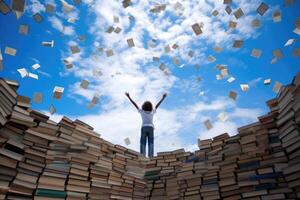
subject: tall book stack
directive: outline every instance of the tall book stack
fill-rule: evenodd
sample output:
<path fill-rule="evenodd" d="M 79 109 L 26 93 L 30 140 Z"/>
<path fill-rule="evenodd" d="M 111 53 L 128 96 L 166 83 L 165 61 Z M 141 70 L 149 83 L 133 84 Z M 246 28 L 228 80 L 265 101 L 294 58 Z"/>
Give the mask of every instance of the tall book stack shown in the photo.
<path fill-rule="evenodd" d="M 31 165 L 41 167 L 45 164 L 45 160 L 42 158 L 45 154 L 46 150 L 41 147 L 34 146 L 31 141 L 26 143 L 24 137 L 24 131 L 30 127 L 36 124 L 33 117 L 30 116 L 29 106 L 30 108 L 29 98 L 21 96 L 17 96 L 16 104 L 12 108 L 12 112 L 10 116 L 8 116 L 8 121 L 5 125 L 1 130 L 1 136 L 7 139 L 3 149 L 1 149 L 2 154 L 12 158 L 13 155 L 18 162 L 16 166 L 14 162 L 15 172 L 16 170 L 15 178 L 10 182 L 9 189 L 7 195 L 7 199 L 22 198 L 32 198 L 34 190 L 36 189 L 36 185 L 40 170 L 35 171 L 36 168 L 31 168 Z"/>
<path fill-rule="evenodd" d="M 71 158 L 70 165 L 70 172 L 67 179 L 66 188 L 68 198 L 71 199 L 77 198 L 78 199 L 86 199 L 90 191 L 90 187 L 91 183 L 90 178 L 90 163 L 98 162 L 99 154 L 96 152 L 100 150 L 100 146 L 96 146 L 98 145 L 90 142 L 95 134 L 93 128 L 82 122 L 77 120 L 73 123 L 75 126 L 73 130 L 71 136 L 77 140 L 72 144 L 70 145 L 70 149 L 72 150 L 69 154 Z"/>
<path fill-rule="evenodd" d="M 283 88 L 283 89 L 278 97 L 279 113 L 277 124 L 279 126 L 279 130 L 280 134 L 279 137 L 282 143 L 283 148 L 284 148 L 289 160 L 288 163 L 288 167 L 283 170 L 284 175 L 285 173 L 285 178 L 288 182 L 289 188 L 294 189 L 297 193 L 297 197 L 300 197 L 300 168 L 299 170 L 300 162 L 300 141 L 299 136 L 300 138 L 299 119 L 299 105 L 300 77 L 298 76 L 294 79 L 292 84 L 288 86 Z"/>
<path fill-rule="evenodd" d="M 145 188 L 146 183 L 145 182 L 143 179 L 145 172 L 145 165 L 144 161 L 140 161 L 136 159 L 130 158 L 131 159 L 126 159 L 126 172 L 123 176 L 124 180 L 125 178 L 125 183 L 129 183 L 131 188 L 133 189 L 133 194 L 132 198 L 137 199 L 141 199 L 143 198 L 146 191 Z"/>
<path fill-rule="evenodd" d="M 112 171 L 112 160 L 108 158 L 102 157 L 93 165 L 92 164 L 90 168 L 91 190 L 88 197 L 91 199 L 108 199 L 110 196 L 111 185 L 108 182 L 109 173 Z"/>
<path fill-rule="evenodd" d="M 4 194 L 8 194 L 8 196 L 24 197 L 28 197 L 32 196 L 32 193 L 34 189 L 32 184 L 31 188 L 23 187 L 24 182 L 21 181 L 25 180 L 22 177 L 23 173 L 19 172 L 17 167 L 19 163 L 25 161 L 25 147 L 22 143 L 23 135 L 23 130 L 15 128 L 15 127 L 10 125 L 3 128 L 0 131 L 1 146 L 0 151 L 0 175 L 1 191 L 3 199 L 6 199 Z M 29 176 L 25 178 L 30 178 Z"/>
<path fill-rule="evenodd" d="M 7 80 L 1 78 L 0 81 L 0 124 L 3 125 L 7 122 L 8 115 L 9 116 L 10 116 L 13 110 L 13 106 L 16 105 L 17 101 L 17 96 L 16 89 L 18 88 L 18 84 L 15 82 Z"/>

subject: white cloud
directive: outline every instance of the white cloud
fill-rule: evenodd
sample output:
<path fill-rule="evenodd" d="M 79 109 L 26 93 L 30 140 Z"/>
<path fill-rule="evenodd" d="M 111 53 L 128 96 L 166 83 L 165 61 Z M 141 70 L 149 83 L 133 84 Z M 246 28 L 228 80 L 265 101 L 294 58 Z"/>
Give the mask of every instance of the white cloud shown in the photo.
<path fill-rule="evenodd" d="M 40 70 L 37 70 L 38 73 L 43 75 L 49 78 L 53 77 L 48 73 L 44 71 Z"/>
<path fill-rule="evenodd" d="M 221 0 L 217 1 L 182 1 L 184 8 L 181 16 L 173 20 L 170 16 L 175 17 L 172 7 L 176 1 L 164 1 L 167 5 L 166 11 L 159 14 L 149 14 L 149 10 L 154 4 L 146 0 L 135 1 L 132 5 L 125 9 L 120 1 L 85 0 L 84 3 L 90 3 L 89 11 L 92 16 L 89 33 L 94 39 L 90 47 L 79 47 L 82 51 L 78 54 L 69 55 L 69 51 L 62 52 L 62 59 L 67 57 L 74 64 L 73 68 L 61 75 L 73 75 L 80 80 L 86 79 L 91 83 L 86 91 L 79 87 L 79 81 L 69 87 L 71 97 L 77 99 L 81 105 L 88 101 L 96 94 L 100 94 L 106 97 L 106 101 L 101 103 L 101 109 L 97 115 L 78 116 L 80 119 L 89 123 L 106 139 L 112 142 L 124 145 L 123 139 L 129 137 L 132 143 L 129 147 L 139 151 L 140 119 L 125 97 L 123 92 L 128 91 L 139 103 L 147 99 L 158 101 L 163 92 L 171 93 L 173 89 L 195 93 L 201 89 L 194 75 L 190 76 L 193 80 L 183 80 L 173 74 L 167 76 L 157 68 L 161 63 L 152 63 L 153 55 L 176 56 L 183 64 L 207 64 L 206 53 L 209 47 L 218 45 L 225 49 L 230 50 L 234 39 L 247 39 L 257 34 L 250 23 L 254 18 L 254 12 L 259 4 L 258 0 L 253 1 L 239 0 L 234 2 L 233 9 L 242 8 L 246 15 L 237 20 L 232 16 L 227 15 Z M 217 98 L 216 100 L 195 102 L 188 106 L 180 105 L 172 109 L 160 109 L 155 118 L 156 130 L 155 151 L 164 151 L 184 147 L 190 150 L 195 149 L 196 137 L 200 136 L 201 138 L 212 137 L 227 131 L 233 134 L 241 123 L 252 121 L 259 111 L 255 110 L 249 114 L 247 109 L 237 107 L 237 105 L 225 98 Z M 58 30 L 63 31 L 63 24 L 61 20 L 65 18 L 61 12 L 57 17 L 50 18 L 52 25 Z M 230 120 L 224 123 L 218 122 L 213 117 L 222 111 L 228 111 Z M 203 34 L 196 37 L 191 28 L 191 24 L 203 22 Z M 207 118 L 212 118 L 214 129 L 207 131 L 203 129 L 202 121 Z M 227 24 L 231 20 L 238 21 L 238 28 L 231 33 L 227 34 Z M 197 130 L 194 142 L 186 141 L 183 134 L 189 134 L 185 131 Z M 166 55 L 163 47 L 177 43 L 180 49 L 172 50 Z M 109 26 L 119 27 L 123 30 L 118 34 L 105 32 Z M 135 47 L 127 48 L 126 38 L 134 38 Z M 157 39 L 157 45 L 149 49 L 146 44 L 151 39 Z M 106 57 L 105 50 L 112 49 L 115 54 L 110 57 Z M 186 54 L 190 48 L 196 53 L 192 59 Z M 94 70 L 101 70 L 102 76 L 96 77 L 92 74 Z M 219 16 L 214 17 L 210 14 L 215 8 L 220 12 Z M 78 12 L 76 11 L 66 17 L 78 18 Z M 119 23 L 113 23 L 113 16 L 117 16 L 121 19 Z M 170 69 L 174 68 L 173 64 L 166 61 L 166 65 Z M 235 120 L 240 117 L 244 117 L 246 121 L 240 122 Z M 136 19 L 132 23 L 128 16 L 132 16 Z M 70 27 L 69 33 L 74 35 L 74 30 Z M 103 52 L 99 51 L 99 47 L 103 47 Z"/>
<path fill-rule="evenodd" d="M 58 17 L 54 16 L 49 16 L 51 17 L 48 17 L 49 22 L 51 23 L 52 27 L 66 35 L 74 35 L 75 31 L 74 32 L 74 27 L 70 26 L 65 26 L 62 21 Z"/>
<path fill-rule="evenodd" d="M 262 115 L 262 111 L 261 109 L 257 109 L 241 108 L 235 108 L 231 114 L 230 112 L 230 117 L 232 118 L 236 118 L 250 120 L 250 122 L 252 122 L 256 121 L 258 116 Z"/>
<path fill-rule="evenodd" d="M 38 0 L 30 0 L 30 2 L 29 6 L 26 6 L 26 10 L 27 8 L 31 14 L 33 14 L 43 12 L 45 11 L 45 6 Z"/>
<path fill-rule="evenodd" d="M 262 81 L 263 78 L 261 77 L 257 77 L 259 78 L 256 78 L 252 80 L 248 83 L 250 87 L 255 87 L 258 83 Z"/>
<path fill-rule="evenodd" d="M 213 128 L 209 130 L 204 130 L 199 133 L 199 137 L 201 140 L 205 139 L 209 139 L 219 135 L 223 133 L 227 133 L 231 135 L 235 135 L 237 132 L 238 125 L 235 123 L 231 121 L 226 121 L 228 122 L 217 122 L 213 124 Z"/>

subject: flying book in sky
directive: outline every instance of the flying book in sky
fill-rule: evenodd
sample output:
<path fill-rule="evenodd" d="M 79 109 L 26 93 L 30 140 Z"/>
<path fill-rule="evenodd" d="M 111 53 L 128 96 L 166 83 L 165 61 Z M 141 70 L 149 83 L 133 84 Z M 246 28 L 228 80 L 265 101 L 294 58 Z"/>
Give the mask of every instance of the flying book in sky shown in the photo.
<path fill-rule="evenodd" d="M 11 56 L 15 56 L 17 52 L 18 51 L 14 48 L 10 47 L 6 46 L 8 47 L 5 47 L 4 53 Z"/>
<path fill-rule="evenodd" d="M 210 62 L 215 62 L 216 60 L 216 58 L 214 56 L 210 55 L 207 57 L 207 60 Z"/>
<path fill-rule="evenodd" d="M 53 92 L 53 98 L 58 99 L 60 99 L 61 98 L 64 91 L 64 88 L 63 87 L 55 86 Z"/>
<path fill-rule="evenodd" d="M 214 52 L 219 53 L 222 51 L 222 48 L 218 46 L 217 46 L 213 48 Z"/>
<path fill-rule="evenodd" d="M 114 30 L 114 32 L 118 34 L 119 33 L 123 30 L 119 27 L 116 27 Z"/>
<path fill-rule="evenodd" d="M 35 70 L 41 67 L 40 64 L 37 63 L 31 66 L 33 69 L 34 70 Z"/>
<path fill-rule="evenodd" d="M 172 48 L 175 49 L 179 48 L 179 45 L 175 43 L 175 44 L 172 45 Z"/>
<path fill-rule="evenodd" d="M 35 13 L 33 16 L 34 19 L 36 23 L 40 23 L 43 19 L 42 15 L 39 13 Z"/>
<path fill-rule="evenodd" d="M 300 48 L 297 48 L 293 49 L 292 55 L 295 57 L 300 57 Z"/>
<path fill-rule="evenodd" d="M 75 24 L 77 20 L 76 18 L 68 18 L 67 22 L 72 23 L 70 24 Z"/>
<path fill-rule="evenodd" d="M 262 54 L 262 51 L 258 49 L 253 49 L 251 55 L 252 57 L 256 58 L 260 58 Z"/>
<path fill-rule="evenodd" d="M 97 95 L 96 95 L 92 98 L 91 103 L 95 105 L 96 104 L 99 102 L 100 97 Z"/>
<path fill-rule="evenodd" d="M 103 75 L 102 71 L 99 69 L 94 69 L 93 72 L 93 76 L 98 77 Z"/>
<path fill-rule="evenodd" d="M 106 33 L 112 33 L 113 32 L 115 28 L 113 26 L 109 26 L 106 31 Z"/>
<path fill-rule="evenodd" d="M 49 14 L 53 14 L 55 11 L 55 6 L 51 4 L 48 3 L 46 6 L 46 12 Z"/>
<path fill-rule="evenodd" d="M 254 28 L 259 28 L 261 25 L 261 21 L 259 19 L 255 19 L 251 22 L 251 26 Z"/>
<path fill-rule="evenodd" d="M 154 62 L 159 62 L 160 61 L 160 57 L 156 56 L 153 56 L 152 59 Z"/>
<path fill-rule="evenodd" d="M 51 115 L 55 113 L 56 111 L 55 107 L 53 107 L 55 106 L 51 104 L 49 108 L 49 111 Z"/>
<path fill-rule="evenodd" d="M 247 84 L 240 84 L 241 90 L 244 92 L 248 91 L 250 88 L 251 87 Z"/>
<path fill-rule="evenodd" d="M 288 46 L 292 45 L 295 41 L 295 39 L 288 39 L 289 40 L 285 43 L 284 47 L 285 45 L 285 47 Z"/>
<path fill-rule="evenodd" d="M 54 40 L 50 41 L 43 41 L 42 44 L 43 46 L 48 47 L 54 47 Z"/>
<path fill-rule="evenodd" d="M 73 11 L 74 10 L 74 6 L 70 4 L 64 0 L 61 0 L 63 11 L 68 13 L 69 12 Z"/>
<path fill-rule="evenodd" d="M 197 23 L 196 23 L 192 25 L 192 28 L 194 32 L 197 36 L 201 34 L 202 34 L 201 26 Z"/>
<path fill-rule="evenodd" d="M 242 18 L 240 17 L 244 16 L 244 13 L 242 9 L 240 8 L 238 9 L 234 12 L 233 11 L 233 15 L 235 16 L 236 19 Z"/>
<path fill-rule="evenodd" d="M 273 21 L 273 22 L 278 23 L 276 22 L 281 22 L 281 12 L 279 11 L 274 11 L 272 15 Z"/>
<path fill-rule="evenodd" d="M 15 11 L 23 13 L 25 9 L 25 0 L 12 0 L 12 10 Z"/>
<path fill-rule="evenodd" d="M 70 62 L 68 58 L 64 59 L 63 61 L 67 69 L 69 69 L 73 68 L 73 64 Z"/>
<path fill-rule="evenodd" d="M 81 35 L 77 38 L 81 41 L 85 41 L 86 40 L 86 36 L 85 35 Z"/>
<path fill-rule="evenodd" d="M 24 68 L 19 68 L 21 69 L 17 69 L 17 70 L 21 76 L 23 78 L 28 76 L 28 73 L 26 69 Z"/>
<path fill-rule="evenodd" d="M 232 10 L 230 6 L 226 6 L 225 10 L 228 15 L 230 15 L 232 12 Z"/>
<path fill-rule="evenodd" d="M 262 2 L 257 9 L 258 10 L 256 10 L 259 15 L 263 16 L 265 13 L 269 8 L 269 6 L 263 2 Z"/>
<path fill-rule="evenodd" d="M 35 79 L 38 79 L 38 75 L 30 72 L 28 73 L 28 77 Z"/>
<path fill-rule="evenodd" d="M 207 130 L 209 130 L 213 128 L 212 124 L 211 124 L 210 120 L 206 120 L 205 122 L 204 120 L 204 124 Z"/>
<path fill-rule="evenodd" d="M 188 56 L 193 57 L 194 56 L 194 52 L 191 50 L 189 50 L 188 55 Z"/>
<path fill-rule="evenodd" d="M 212 13 L 212 15 L 216 17 L 217 16 L 219 15 L 219 12 L 216 10 L 215 9 Z"/>
<path fill-rule="evenodd" d="M 229 93 L 229 97 L 234 100 L 236 100 L 237 97 L 237 93 L 234 91 L 230 91 Z"/>
<path fill-rule="evenodd" d="M 223 68 L 225 69 L 222 69 L 221 68 L 220 73 L 223 78 L 228 76 L 229 74 L 229 72 L 227 68 Z"/>
<path fill-rule="evenodd" d="M 159 13 L 165 10 L 166 8 L 166 4 L 156 4 L 152 9 L 151 7 L 150 12 L 155 13 Z"/>
<path fill-rule="evenodd" d="M 296 0 L 284 0 L 284 4 L 285 6 L 289 6 L 293 4 L 295 1 Z"/>
<path fill-rule="evenodd" d="M 271 64 L 273 64 L 277 62 L 278 60 L 278 58 L 277 57 L 273 57 L 271 61 Z"/>
<path fill-rule="evenodd" d="M 264 85 L 270 85 L 271 83 L 271 79 L 265 79 L 264 81 Z"/>
<path fill-rule="evenodd" d="M 110 49 L 106 51 L 106 56 L 109 57 L 113 56 L 114 54 L 112 49 Z"/>
<path fill-rule="evenodd" d="M 173 57 L 173 59 L 172 60 L 174 65 L 180 65 L 180 62 L 178 58 L 177 57 Z"/>
<path fill-rule="evenodd" d="M 229 29 L 235 29 L 237 25 L 237 22 L 233 21 L 229 21 L 228 26 Z"/>
<path fill-rule="evenodd" d="M 171 50 L 170 46 L 168 45 L 167 44 L 164 48 L 164 52 L 167 53 L 169 53 Z"/>
<path fill-rule="evenodd" d="M 126 8 L 132 4 L 131 0 L 123 0 L 122 3 L 123 7 Z"/>
<path fill-rule="evenodd" d="M 119 21 L 120 21 L 118 16 L 113 16 L 113 19 L 114 23 L 119 23 Z"/>
<path fill-rule="evenodd" d="M 33 95 L 33 101 L 36 103 L 41 103 L 42 101 L 42 97 L 43 97 L 42 93 L 38 92 L 35 92 Z"/>
<path fill-rule="evenodd" d="M 10 10 L 9 6 L 2 0 L 0 2 L 0 12 L 5 15 L 10 12 Z"/>
<path fill-rule="evenodd" d="M 159 67 L 160 70 L 162 71 L 166 70 L 166 65 L 163 63 L 161 63 L 161 65 Z"/>
<path fill-rule="evenodd" d="M 127 39 L 128 48 L 129 47 L 134 47 L 135 46 L 134 42 L 132 38 L 131 38 Z"/>
<path fill-rule="evenodd" d="M 76 54 L 80 52 L 80 50 L 78 46 L 76 45 L 72 45 L 74 46 L 70 46 L 70 51 L 71 49 L 72 54 Z"/>
<path fill-rule="evenodd" d="M 25 35 L 28 35 L 29 27 L 29 26 L 25 24 L 21 24 L 19 27 L 19 34 L 27 36 Z"/>
<path fill-rule="evenodd" d="M 223 4 L 231 4 L 232 2 L 232 0 L 223 0 Z"/>
<path fill-rule="evenodd" d="M 283 54 L 281 50 L 280 49 L 276 49 L 272 52 L 273 54 L 273 56 L 277 58 L 278 59 L 279 59 L 283 58 Z"/>
<path fill-rule="evenodd" d="M 300 35 L 300 28 L 295 28 L 293 31 L 295 34 Z"/>
<path fill-rule="evenodd" d="M 231 76 L 231 77 L 227 79 L 227 82 L 231 83 L 236 80 L 235 79 L 235 78 Z"/>
<path fill-rule="evenodd" d="M 235 40 L 233 44 L 233 47 L 236 48 L 241 48 L 243 45 L 244 41 L 242 40 Z"/>
<path fill-rule="evenodd" d="M 81 0 L 73 0 L 73 1 L 75 5 L 79 5 L 81 2 Z"/>
<path fill-rule="evenodd" d="M 81 88 L 86 89 L 87 89 L 88 85 L 89 85 L 89 81 L 85 80 L 82 80 L 80 86 Z"/>
<path fill-rule="evenodd" d="M 127 146 L 131 144 L 130 139 L 128 137 L 124 139 L 124 141 Z"/>

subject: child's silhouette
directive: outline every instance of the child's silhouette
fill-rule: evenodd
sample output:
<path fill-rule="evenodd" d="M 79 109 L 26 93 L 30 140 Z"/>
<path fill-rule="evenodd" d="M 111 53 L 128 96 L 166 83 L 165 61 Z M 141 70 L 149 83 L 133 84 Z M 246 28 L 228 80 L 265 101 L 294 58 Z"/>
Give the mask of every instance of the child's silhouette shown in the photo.
<path fill-rule="evenodd" d="M 141 110 L 136 103 L 132 100 L 128 92 L 124 94 L 128 97 L 131 102 L 137 109 L 141 115 L 142 119 L 141 137 L 140 142 L 140 153 L 144 155 L 146 154 L 146 142 L 148 137 L 148 155 L 149 157 L 153 157 L 154 151 L 154 133 L 153 116 L 159 106 L 166 97 L 168 93 L 164 93 L 162 98 L 157 104 L 154 110 L 152 104 L 150 101 L 145 101 L 143 105 Z"/>

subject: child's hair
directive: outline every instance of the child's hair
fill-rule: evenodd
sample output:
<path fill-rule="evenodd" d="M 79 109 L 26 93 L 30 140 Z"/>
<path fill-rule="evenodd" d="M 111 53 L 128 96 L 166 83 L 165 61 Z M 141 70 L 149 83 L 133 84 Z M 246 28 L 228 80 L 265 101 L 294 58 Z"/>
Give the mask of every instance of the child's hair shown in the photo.
<path fill-rule="evenodd" d="M 152 103 L 149 101 L 145 101 L 143 105 L 142 106 L 142 110 L 147 111 L 152 111 L 153 109 Z"/>

